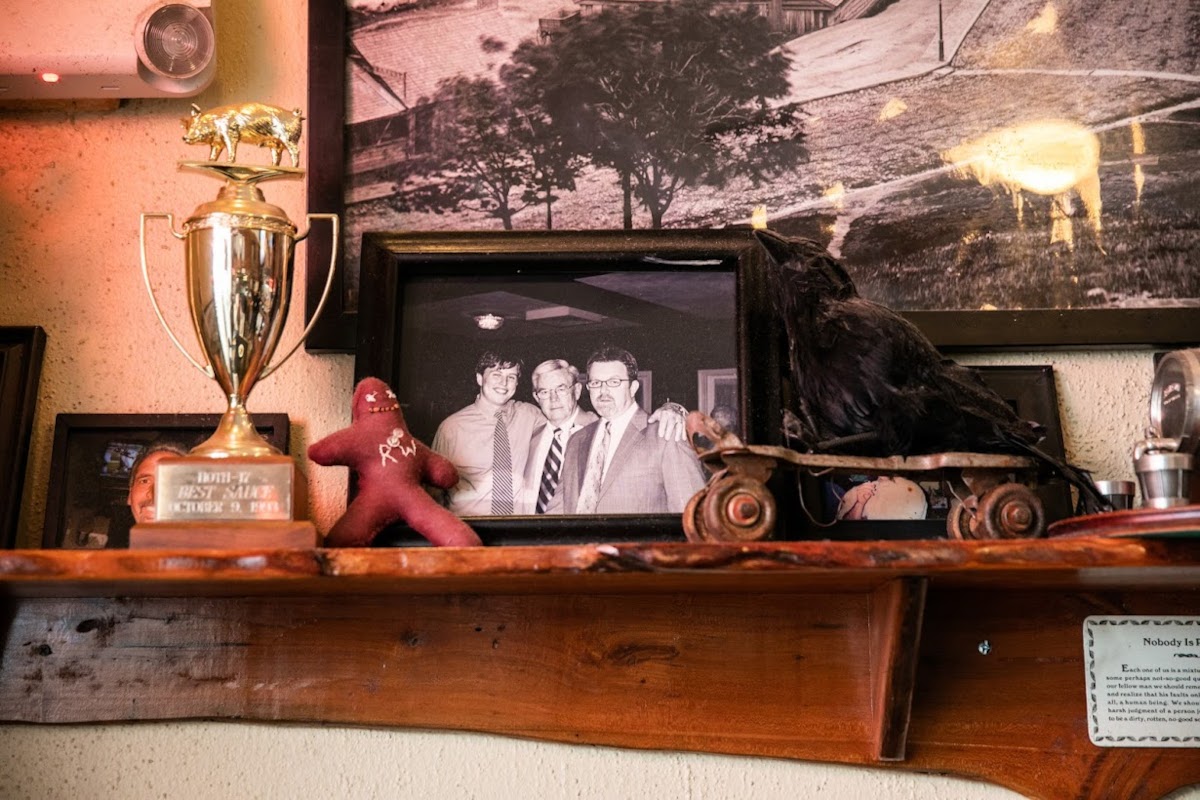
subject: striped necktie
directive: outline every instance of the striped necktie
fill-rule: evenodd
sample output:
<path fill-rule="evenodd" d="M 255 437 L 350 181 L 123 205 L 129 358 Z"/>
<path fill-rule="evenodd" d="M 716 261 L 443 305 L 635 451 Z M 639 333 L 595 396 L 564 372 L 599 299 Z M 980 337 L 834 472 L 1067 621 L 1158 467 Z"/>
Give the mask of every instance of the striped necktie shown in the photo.
<path fill-rule="evenodd" d="M 545 461 L 540 483 L 535 512 L 543 515 L 550 500 L 554 495 L 558 483 L 562 462 L 563 445 L 561 439 L 562 428 L 556 428 L 553 432 L 550 448 Z"/>
<path fill-rule="evenodd" d="M 512 460 L 507 428 L 501 411 L 497 411 L 495 415 L 496 420 L 493 437 L 493 465 L 492 476 L 493 480 L 491 508 L 493 515 L 511 515 L 513 511 Z"/>

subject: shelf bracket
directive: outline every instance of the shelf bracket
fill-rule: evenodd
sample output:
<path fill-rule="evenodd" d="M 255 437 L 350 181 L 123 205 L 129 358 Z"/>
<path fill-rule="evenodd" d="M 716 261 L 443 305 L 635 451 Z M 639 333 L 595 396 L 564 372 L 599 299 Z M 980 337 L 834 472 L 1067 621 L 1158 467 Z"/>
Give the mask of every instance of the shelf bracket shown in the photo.
<path fill-rule="evenodd" d="M 904 761 L 928 585 L 928 578 L 905 577 L 892 580 L 872 591 L 869 610 L 869 633 L 872 683 L 873 757 L 880 761 Z"/>

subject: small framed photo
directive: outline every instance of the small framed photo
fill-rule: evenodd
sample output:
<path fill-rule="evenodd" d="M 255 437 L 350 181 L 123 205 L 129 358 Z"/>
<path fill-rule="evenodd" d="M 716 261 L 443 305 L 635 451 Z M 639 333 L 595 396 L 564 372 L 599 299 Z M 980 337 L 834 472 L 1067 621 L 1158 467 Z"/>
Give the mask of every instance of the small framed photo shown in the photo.
<path fill-rule="evenodd" d="M 369 233 L 364 238 L 356 375 L 380 377 L 394 388 L 412 433 L 458 466 L 460 482 L 444 499 L 449 509 L 467 519 L 487 544 L 605 541 L 637 539 L 683 540 L 681 511 L 709 477 L 687 441 L 656 442 L 652 415 L 704 408 L 697 375 L 703 370 L 720 372 L 719 391 L 737 410 L 739 427 L 763 441 L 771 441 L 770 407 L 778 408 L 778 331 L 770 329 L 762 252 L 749 228 L 709 231 L 649 231 L 457 233 Z M 506 424 L 505 464 L 497 467 L 492 415 L 499 412 Z M 550 480 L 547 463 L 555 436 L 563 450 L 557 476 Z M 513 504 L 496 503 L 493 488 L 512 481 Z M 376 543 L 419 544 L 419 537 L 384 534 Z M 600 451 L 606 459 L 603 469 L 591 469 Z"/>
<path fill-rule="evenodd" d="M 129 547 L 129 529 L 153 502 L 153 464 L 165 454 L 182 455 L 212 434 L 220 419 L 220 414 L 59 414 L 56 423 L 42 547 L 70 549 L 109 549 Z M 283 453 L 288 451 L 289 419 L 284 413 L 253 414 L 256 430 Z"/>

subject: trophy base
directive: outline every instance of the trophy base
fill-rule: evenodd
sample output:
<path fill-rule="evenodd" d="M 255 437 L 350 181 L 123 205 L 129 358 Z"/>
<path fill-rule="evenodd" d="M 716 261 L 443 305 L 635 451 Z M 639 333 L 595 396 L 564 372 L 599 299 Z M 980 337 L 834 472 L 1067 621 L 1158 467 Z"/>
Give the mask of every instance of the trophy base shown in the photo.
<path fill-rule="evenodd" d="M 307 489 L 304 477 L 290 457 L 281 455 L 252 457 L 209 458 L 190 456 L 164 459 L 157 465 L 155 495 L 156 524 L 184 522 L 222 523 L 229 522 L 289 522 L 307 517 Z"/>
<path fill-rule="evenodd" d="M 232 550 L 261 549 L 309 549 L 319 546 L 320 542 L 314 525 L 307 521 L 290 522 L 160 522 L 135 524 L 130 531 L 130 549 L 209 549 Z"/>
<path fill-rule="evenodd" d="M 188 456 L 203 459 L 224 459 L 242 457 L 257 459 L 282 455 L 279 450 L 268 442 L 256 429 L 250 416 L 242 405 L 233 405 L 223 414 L 214 433 L 206 440 L 190 450 Z"/>

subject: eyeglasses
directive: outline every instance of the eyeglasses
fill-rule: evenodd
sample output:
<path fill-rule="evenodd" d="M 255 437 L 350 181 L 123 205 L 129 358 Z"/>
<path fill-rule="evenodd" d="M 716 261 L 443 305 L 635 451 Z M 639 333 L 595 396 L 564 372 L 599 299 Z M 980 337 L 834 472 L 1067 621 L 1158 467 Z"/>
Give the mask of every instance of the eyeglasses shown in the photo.
<path fill-rule="evenodd" d="M 597 389 L 602 386 L 606 386 L 610 388 L 618 388 L 622 383 L 631 382 L 632 379 L 612 378 L 603 381 L 599 380 L 590 380 L 585 383 L 588 389 Z"/>
<path fill-rule="evenodd" d="M 540 399 L 545 399 L 551 395 L 558 397 L 566 396 L 571 391 L 571 386 L 565 385 L 561 385 L 550 389 L 543 388 L 533 391 L 534 396 Z"/>

